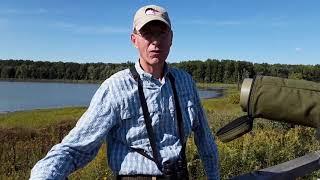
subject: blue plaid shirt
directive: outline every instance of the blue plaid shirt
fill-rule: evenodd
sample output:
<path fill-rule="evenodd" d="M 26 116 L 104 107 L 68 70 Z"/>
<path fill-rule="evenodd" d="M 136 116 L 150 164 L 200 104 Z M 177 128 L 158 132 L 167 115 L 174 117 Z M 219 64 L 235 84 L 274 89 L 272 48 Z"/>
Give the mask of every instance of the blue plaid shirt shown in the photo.
<path fill-rule="evenodd" d="M 61 143 L 53 146 L 46 156 L 37 163 L 32 170 L 30 179 L 63 179 L 77 169 L 84 166 L 95 157 L 102 143 L 106 140 L 108 145 L 107 154 L 109 166 L 115 174 L 125 175 L 138 174 L 161 175 L 161 171 L 159 171 L 155 162 L 131 149 L 136 148 L 142 149 L 152 157 L 152 150 L 149 141 L 144 120 L 138 92 L 137 82 L 133 78 L 128 68 L 115 74 L 102 83 L 102 84 L 93 97 L 87 110 L 78 121 L 76 125 L 62 141 Z M 143 87 L 155 135 L 157 147 L 161 156 L 162 163 L 171 160 L 175 160 L 178 156 L 182 147 L 179 137 L 172 86 L 166 74 L 170 71 L 175 78 L 182 114 L 184 126 L 185 139 L 190 136 L 192 131 L 194 132 L 194 139 L 209 179 L 219 179 L 218 154 L 216 145 L 201 105 L 199 97 L 194 83 L 190 75 L 183 71 L 173 68 L 165 67 L 165 72 L 163 81 L 161 82 L 142 70 L 138 61 L 135 66 L 143 83 Z"/>

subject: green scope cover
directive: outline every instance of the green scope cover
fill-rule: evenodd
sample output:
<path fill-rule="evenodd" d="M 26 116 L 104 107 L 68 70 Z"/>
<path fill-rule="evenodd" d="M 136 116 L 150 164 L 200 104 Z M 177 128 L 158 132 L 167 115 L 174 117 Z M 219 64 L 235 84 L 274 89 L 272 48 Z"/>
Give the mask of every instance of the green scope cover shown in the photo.
<path fill-rule="evenodd" d="M 252 82 L 249 98 L 248 97 L 247 110 L 250 117 L 257 118 L 261 117 L 267 119 L 285 122 L 301 125 L 318 128 L 320 124 L 320 83 L 303 80 L 286 79 L 282 78 L 266 76 L 257 76 Z"/>
<path fill-rule="evenodd" d="M 228 142 L 239 137 L 252 130 L 253 118 L 261 118 L 295 124 L 318 128 L 320 127 L 320 83 L 311 82 L 311 81 L 287 79 L 267 76 L 257 76 L 253 79 L 246 78 L 242 84 L 240 98 L 240 105 L 244 111 L 249 113 L 245 116 L 243 116 L 236 119 L 218 130 L 216 134 L 222 142 Z"/>

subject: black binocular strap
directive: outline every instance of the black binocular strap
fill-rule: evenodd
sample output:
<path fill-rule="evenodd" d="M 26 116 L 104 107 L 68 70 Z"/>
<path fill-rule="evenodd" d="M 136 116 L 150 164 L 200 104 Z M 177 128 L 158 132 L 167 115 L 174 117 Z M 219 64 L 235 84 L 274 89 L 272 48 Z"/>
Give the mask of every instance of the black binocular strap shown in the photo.
<path fill-rule="evenodd" d="M 152 123 L 144 94 L 143 89 L 143 83 L 140 78 L 139 74 L 137 72 L 135 67 L 134 66 L 130 68 L 130 71 L 132 75 L 137 82 L 138 84 L 138 88 L 139 96 L 142 108 L 148 136 L 152 150 L 153 154 L 153 158 L 148 155 L 144 150 L 135 148 L 130 148 L 132 149 L 151 160 L 152 160 L 156 163 L 159 170 L 162 171 L 162 165 L 158 152 L 156 144 L 155 136 L 151 123 Z M 182 149 L 181 151 L 183 160 L 186 162 L 185 150 L 186 144 L 184 141 L 184 130 L 183 122 L 180 105 L 175 85 L 175 80 L 173 76 L 169 73 L 168 72 L 168 76 L 173 90 L 176 109 L 178 125 L 180 140 L 182 145 Z"/>
<path fill-rule="evenodd" d="M 181 153 L 182 153 L 181 155 L 185 163 L 186 161 L 187 163 L 185 153 L 186 143 L 184 139 L 184 127 L 182 115 L 181 108 L 179 101 L 177 90 L 175 84 L 175 80 L 172 74 L 169 71 L 168 75 L 170 82 L 172 86 L 174 97 L 176 109 L 177 119 L 178 127 L 179 131 L 180 141 L 182 145 Z"/>

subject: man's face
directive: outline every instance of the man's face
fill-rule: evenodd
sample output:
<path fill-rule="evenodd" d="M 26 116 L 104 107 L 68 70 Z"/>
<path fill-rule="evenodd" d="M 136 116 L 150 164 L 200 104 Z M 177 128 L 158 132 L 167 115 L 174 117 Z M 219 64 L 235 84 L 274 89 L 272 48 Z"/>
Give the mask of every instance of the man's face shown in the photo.
<path fill-rule="evenodd" d="M 160 21 L 151 21 L 141 28 L 139 32 L 136 32 L 131 35 L 131 39 L 135 47 L 139 50 L 140 58 L 141 63 L 143 63 L 150 66 L 162 65 L 165 61 L 169 53 L 172 42 L 172 32 L 167 25 Z"/>

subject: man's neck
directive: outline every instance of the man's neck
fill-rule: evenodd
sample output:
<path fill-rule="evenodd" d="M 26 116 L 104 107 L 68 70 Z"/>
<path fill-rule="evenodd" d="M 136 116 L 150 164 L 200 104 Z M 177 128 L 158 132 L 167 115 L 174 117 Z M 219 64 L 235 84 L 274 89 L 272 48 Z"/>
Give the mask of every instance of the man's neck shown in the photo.
<path fill-rule="evenodd" d="M 154 78 L 161 80 L 163 78 L 164 74 L 164 63 L 153 65 L 149 65 L 151 64 L 144 63 L 144 61 L 141 61 L 139 60 L 140 67 L 146 72 L 151 74 Z"/>

